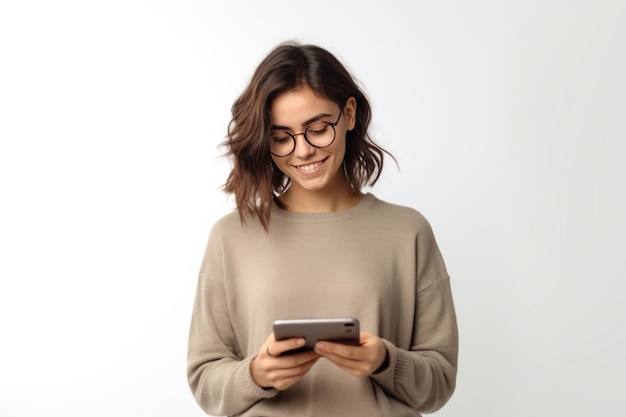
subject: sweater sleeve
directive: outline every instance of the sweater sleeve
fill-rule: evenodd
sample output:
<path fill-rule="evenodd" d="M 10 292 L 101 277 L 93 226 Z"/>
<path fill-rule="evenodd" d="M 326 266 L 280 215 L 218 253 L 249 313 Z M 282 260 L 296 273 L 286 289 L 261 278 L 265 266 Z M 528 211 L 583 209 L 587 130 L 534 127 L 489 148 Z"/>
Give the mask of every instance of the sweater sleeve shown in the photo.
<path fill-rule="evenodd" d="M 250 363 L 254 357 L 244 357 L 240 349 L 230 318 L 228 296 L 224 283 L 225 272 L 221 239 L 214 229 L 210 236 L 199 276 L 189 335 L 187 373 L 189 384 L 197 402 L 204 411 L 212 415 L 231 415 L 243 412 L 262 399 L 273 397 L 279 393 L 274 389 L 265 390 L 258 386 L 251 377 Z"/>
<path fill-rule="evenodd" d="M 390 395 L 420 412 L 430 413 L 440 409 L 450 398 L 455 388 L 456 382 L 458 347 L 458 331 L 449 278 L 430 226 L 426 223 L 425 227 L 419 232 L 416 241 L 416 309 L 406 317 L 413 320 L 413 331 L 410 349 L 402 349 L 387 340 L 383 340 L 389 353 L 389 367 L 371 377 Z"/>

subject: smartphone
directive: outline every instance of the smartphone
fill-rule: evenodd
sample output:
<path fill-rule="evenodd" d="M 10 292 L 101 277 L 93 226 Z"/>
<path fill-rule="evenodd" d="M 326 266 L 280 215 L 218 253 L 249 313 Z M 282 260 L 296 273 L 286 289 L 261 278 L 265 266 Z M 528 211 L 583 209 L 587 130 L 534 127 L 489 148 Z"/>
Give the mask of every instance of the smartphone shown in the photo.
<path fill-rule="evenodd" d="M 342 318 L 295 319 L 285 320 L 278 320 L 274 321 L 273 326 L 274 336 L 277 341 L 292 338 L 305 338 L 306 343 L 303 347 L 282 353 L 282 355 L 286 355 L 313 349 L 317 341 L 329 341 L 352 345 L 359 345 L 360 341 L 359 319 L 348 317 Z"/>

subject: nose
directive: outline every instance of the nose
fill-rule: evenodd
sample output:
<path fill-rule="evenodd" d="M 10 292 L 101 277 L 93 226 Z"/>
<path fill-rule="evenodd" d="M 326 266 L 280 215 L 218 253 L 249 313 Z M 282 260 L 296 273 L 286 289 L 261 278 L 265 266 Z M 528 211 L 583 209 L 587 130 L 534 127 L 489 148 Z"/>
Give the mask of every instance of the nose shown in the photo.
<path fill-rule="evenodd" d="M 309 156 L 314 153 L 316 148 L 309 144 L 305 138 L 303 133 L 299 133 L 301 134 L 294 135 L 295 144 L 294 155 L 295 156 L 302 159 L 306 159 Z"/>

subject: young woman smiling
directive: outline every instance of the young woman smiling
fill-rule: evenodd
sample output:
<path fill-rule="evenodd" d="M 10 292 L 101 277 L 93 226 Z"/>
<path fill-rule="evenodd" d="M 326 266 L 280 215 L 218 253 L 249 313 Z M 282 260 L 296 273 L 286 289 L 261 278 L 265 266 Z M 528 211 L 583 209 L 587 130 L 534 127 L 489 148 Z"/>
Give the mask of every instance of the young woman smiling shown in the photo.
<path fill-rule="evenodd" d="M 347 186 L 346 176 L 342 168 L 346 149 L 346 133 L 355 127 L 356 101 L 353 97 L 348 98 L 343 106 L 339 105 L 328 99 L 321 97 L 306 85 L 302 85 L 275 98 L 271 105 L 270 115 L 272 123 L 270 137 L 270 150 L 274 164 L 291 182 L 289 188 L 277 198 L 287 210 L 298 212 L 325 212 L 346 210 L 354 206 L 361 198 L 361 193 L 351 191 Z M 325 138 L 323 142 L 319 142 L 322 147 L 311 144 L 308 140 L 321 140 L 316 138 Z M 286 152 L 291 148 L 290 153 L 286 155 L 279 155 Z M 300 133 L 290 133 L 305 129 Z M 274 149 L 286 149 L 281 152 Z"/>
<path fill-rule="evenodd" d="M 340 62 L 329 52 L 316 46 L 290 43 L 278 46 L 261 62 L 247 88 L 233 106 L 226 147 L 234 165 L 224 187 L 226 192 L 236 195 L 237 211 L 221 218 L 212 229 L 200 271 L 189 339 L 188 374 L 190 385 L 200 406 L 209 414 L 253 416 L 419 416 L 421 412 L 433 412 L 445 404 L 455 389 L 458 343 L 457 324 L 447 271 L 428 221 L 416 210 L 388 203 L 361 189 L 378 181 L 386 151 L 371 141 L 367 131 L 372 113 L 366 97 Z M 270 327 L 277 318 L 357 317 L 362 325 L 359 346 L 319 341 L 313 350 L 281 357 L 281 353 L 303 346 L 303 338 L 276 341 Z"/>

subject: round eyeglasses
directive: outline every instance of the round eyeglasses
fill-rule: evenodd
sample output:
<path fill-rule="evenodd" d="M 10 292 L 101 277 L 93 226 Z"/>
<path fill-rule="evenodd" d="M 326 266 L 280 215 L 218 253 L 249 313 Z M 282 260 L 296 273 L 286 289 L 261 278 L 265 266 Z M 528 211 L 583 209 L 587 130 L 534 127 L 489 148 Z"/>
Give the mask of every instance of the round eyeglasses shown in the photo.
<path fill-rule="evenodd" d="M 294 152 L 296 145 L 296 136 L 302 135 L 308 144 L 316 148 L 325 148 L 329 146 L 334 142 L 336 135 L 335 126 L 339 123 L 343 110 L 343 106 L 335 123 L 326 122 L 315 122 L 306 127 L 304 132 L 292 134 L 285 130 L 279 129 L 272 130 L 269 137 L 270 145 L 270 151 L 274 156 L 281 157 L 287 156 Z"/>

